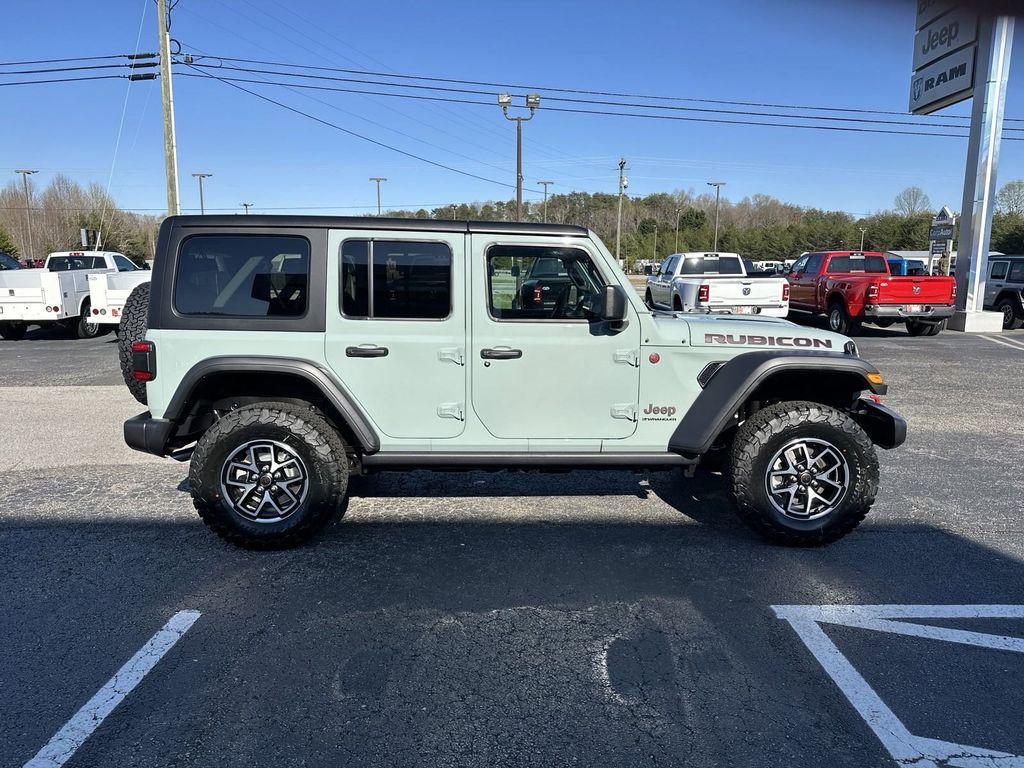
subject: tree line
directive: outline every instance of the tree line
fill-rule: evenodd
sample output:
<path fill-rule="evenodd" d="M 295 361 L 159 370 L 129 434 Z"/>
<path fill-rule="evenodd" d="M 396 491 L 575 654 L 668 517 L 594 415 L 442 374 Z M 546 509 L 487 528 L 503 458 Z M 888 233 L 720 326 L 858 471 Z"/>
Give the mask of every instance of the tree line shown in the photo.
<path fill-rule="evenodd" d="M 758 260 L 788 260 L 809 249 L 859 249 L 862 235 L 865 250 L 927 250 L 928 233 L 934 209 L 926 194 L 915 186 L 897 194 L 890 209 L 859 218 L 845 212 L 789 204 L 764 193 L 733 201 L 722 197 L 719 213 L 719 248 Z M 30 186 L 27 200 L 20 182 L 13 181 L 0 191 L 0 251 L 24 257 L 30 231 L 35 258 L 43 258 L 49 252 L 80 247 L 80 228 L 101 230 L 105 249 L 120 251 L 138 262 L 152 258 L 160 218 L 122 210 L 99 183 L 84 187 L 64 176 L 56 176 L 43 190 Z M 673 251 L 711 250 L 714 238 L 715 196 L 679 190 L 623 199 L 621 255 L 630 266 L 641 260 L 659 260 Z M 593 230 L 614 250 L 619 196 L 605 193 L 571 192 L 549 196 L 546 207 L 541 202 L 524 202 L 524 220 L 582 225 Z M 999 191 L 992 233 L 992 249 L 1006 253 L 1024 253 L 1024 179 L 1005 184 Z M 515 217 L 515 201 L 491 201 L 480 203 L 459 203 L 429 209 L 388 211 L 385 215 L 409 218 L 513 221 Z"/>

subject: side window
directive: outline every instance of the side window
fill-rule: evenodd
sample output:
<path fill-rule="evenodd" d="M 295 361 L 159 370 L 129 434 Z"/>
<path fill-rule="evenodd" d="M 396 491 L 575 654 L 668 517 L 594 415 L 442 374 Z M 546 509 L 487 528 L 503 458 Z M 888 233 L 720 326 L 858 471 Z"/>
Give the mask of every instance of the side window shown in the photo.
<path fill-rule="evenodd" d="M 388 319 L 443 319 L 451 314 L 452 272 L 452 250 L 445 243 L 392 240 L 347 240 L 341 245 L 340 264 L 341 311 L 346 317 Z"/>
<path fill-rule="evenodd" d="M 672 260 L 672 257 L 666 257 L 662 262 L 659 268 L 658 273 L 659 276 L 663 276 L 669 273 L 669 265 Z"/>
<path fill-rule="evenodd" d="M 1009 281 L 1011 282 L 1024 283 L 1024 261 L 1015 261 L 1012 266 L 1009 272 Z"/>
<path fill-rule="evenodd" d="M 113 256 L 113 258 L 119 272 L 126 272 L 135 271 L 139 268 L 126 257 L 119 254 Z"/>
<path fill-rule="evenodd" d="M 600 294 L 605 284 L 593 261 L 585 251 L 575 248 L 500 245 L 489 248 L 485 257 L 488 277 L 488 298 L 490 315 L 498 320 L 549 320 L 588 319 L 589 299 Z"/>
<path fill-rule="evenodd" d="M 258 235 L 198 235 L 186 239 L 181 247 L 177 261 L 174 286 L 174 308 L 179 314 L 188 315 L 242 317 L 300 317 L 306 314 L 309 286 L 310 243 L 304 238 L 295 236 Z"/>
<path fill-rule="evenodd" d="M 991 264 L 990 273 L 990 278 L 993 279 L 1002 280 L 1006 278 L 1008 271 L 1009 263 L 1005 261 L 996 261 Z"/>
<path fill-rule="evenodd" d="M 823 259 L 823 254 L 809 254 L 806 264 L 803 271 L 806 274 L 815 275 L 819 273 Z"/>
<path fill-rule="evenodd" d="M 790 270 L 793 273 L 799 273 L 803 272 L 808 260 L 808 256 L 802 256 L 793 264 Z"/>

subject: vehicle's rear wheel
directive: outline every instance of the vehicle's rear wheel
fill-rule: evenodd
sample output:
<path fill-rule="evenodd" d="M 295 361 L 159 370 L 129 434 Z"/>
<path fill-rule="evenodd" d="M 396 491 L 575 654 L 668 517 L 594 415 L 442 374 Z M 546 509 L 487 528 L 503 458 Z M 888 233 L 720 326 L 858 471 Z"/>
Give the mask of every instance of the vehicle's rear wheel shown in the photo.
<path fill-rule="evenodd" d="M 853 320 L 847 311 L 845 305 L 840 301 L 834 301 L 829 305 L 828 318 L 828 324 L 831 331 L 844 335 L 854 335 L 860 330 L 860 323 Z"/>
<path fill-rule="evenodd" d="M 224 539 L 248 548 L 284 548 L 302 543 L 324 527 L 341 509 L 348 485 L 348 463 L 344 444 L 335 429 L 310 409 L 286 403 L 262 403 L 234 410 L 219 420 L 200 438 L 190 462 L 189 483 L 194 505 L 206 525 Z"/>
<path fill-rule="evenodd" d="M 1024 326 L 1024 315 L 1018 312 L 1017 308 L 1011 299 L 1007 298 L 1002 300 L 997 304 L 996 309 L 1002 313 L 1003 317 L 1003 328 L 1007 330 L 1017 330 Z"/>
<path fill-rule="evenodd" d="M 133 359 L 131 347 L 134 342 L 144 340 L 148 327 L 148 315 L 150 291 L 150 283 L 144 283 L 135 287 L 129 295 L 124 306 L 119 327 L 118 350 L 121 372 L 126 385 L 135 399 L 142 404 L 147 404 L 146 383 L 135 380 L 133 374 Z"/>
<path fill-rule="evenodd" d="M 653 309 L 654 305 L 653 298 L 650 290 L 648 289 L 645 293 L 644 299 L 645 305 L 649 308 Z"/>
<path fill-rule="evenodd" d="M 81 339 L 88 339 L 95 338 L 101 335 L 105 332 L 102 325 L 91 321 L 91 303 L 87 298 L 81 308 L 81 313 L 74 325 L 72 330 L 76 338 Z"/>
<path fill-rule="evenodd" d="M 28 325 L 24 323 L 14 322 L 6 321 L 8 322 L 0 322 L 0 338 L 7 340 L 19 340 L 23 339 L 27 331 Z"/>
<path fill-rule="evenodd" d="M 794 546 L 820 546 L 837 540 L 853 530 L 869 511 L 877 492 L 879 475 L 875 449 L 865 431 L 845 413 L 819 403 L 796 401 L 779 403 L 757 412 L 740 427 L 733 442 L 731 461 L 733 493 L 740 518 L 764 538 L 775 543 Z"/>
<path fill-rule="evenodd" d="M 677 312 L 683 311 L 683 308 L 681 300 L 678 296 L 674 296 L 673 301 L 673 310 Z"/>

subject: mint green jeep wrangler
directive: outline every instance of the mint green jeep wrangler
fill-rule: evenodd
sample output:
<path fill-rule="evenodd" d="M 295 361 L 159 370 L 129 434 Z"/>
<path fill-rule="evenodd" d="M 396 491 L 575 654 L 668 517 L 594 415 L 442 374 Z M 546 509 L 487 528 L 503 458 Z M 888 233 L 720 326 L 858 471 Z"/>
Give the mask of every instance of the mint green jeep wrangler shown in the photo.
<path fill-rule="evenodd" d="M 598 470 L 676 470 L 681 480 L 699 467 L 726 472 L 741 518 L 770 541 L 815 546 L 843 537 L 863 519 L 877 494 L 878 468 L 874 445 L 893 449 L 905 440 L 906 422 L 877 401 L 886 390 L 882 377 L 844 336 L 769 318 L 653 311 L 646 307 L 599 238 L 584 228 L 561 225 L 365 218 L 181 216 L 163 222 L 151 283 L 138 287 L 125 306 L 120 343 L 125 382 L 150 410 L 124 423 L 125 440 L 133 449 L 190 461 L 189 486 L 200 517 L 218 534 L 243 546 L 276 547 L 300 542 L 321 528 L 342 508 L 350 475 L 388 470 L 439 469 Z"/>

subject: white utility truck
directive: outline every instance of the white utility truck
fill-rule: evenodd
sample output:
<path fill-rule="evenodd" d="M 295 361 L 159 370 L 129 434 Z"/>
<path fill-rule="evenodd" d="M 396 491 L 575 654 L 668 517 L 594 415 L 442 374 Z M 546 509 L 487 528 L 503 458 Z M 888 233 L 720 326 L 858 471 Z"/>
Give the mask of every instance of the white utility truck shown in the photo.
<path fill-rule="evenodd" d="M 91 321 L 103 325 L 119 325 L 125 303 L 134 288 L 139 285 L 151 281 L 151 272 L 130 262 L 131 268 L 120 266 L 117 273 L 105 272 L 88 275 L 91 309 Z"/>
<path fill-rule="evenodd" d="M 92 321 L 88 279 L 89 274 L 112 273 L 123 267 L 137 268 L 123 254 L 103 251 L 70 251 L 50 253 L 42 268 L 13 270 L 0 272 L 0 337 L 10 340 L 22 339 L 29 326 L 59 324 L 71 330 L 77 338 L 92 338 L 104 332 L 100 325 Z"/>
<path fill-rule="evenodd" d="M 706 312 L 763 315 L 786 318 L 789 310 L 789 283 L 785 278 L 754 270 L 752 262 L 734 253 L 679 253 L 668 256 L 655 274 L 648 277 L 645 292 L 645 301 L 650 308 L 686 312 Z"/>

